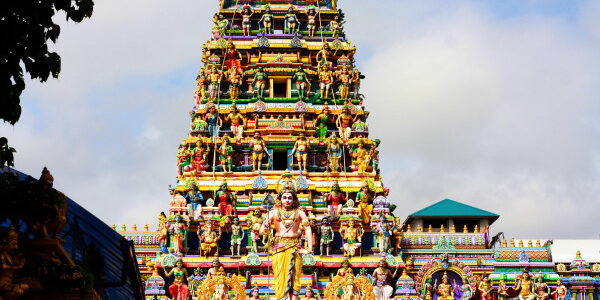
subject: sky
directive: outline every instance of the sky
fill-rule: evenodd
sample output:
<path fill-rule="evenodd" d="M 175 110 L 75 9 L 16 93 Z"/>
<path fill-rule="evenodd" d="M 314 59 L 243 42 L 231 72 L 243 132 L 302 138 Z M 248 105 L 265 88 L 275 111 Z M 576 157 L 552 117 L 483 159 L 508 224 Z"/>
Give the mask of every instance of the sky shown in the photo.
<path fill-rule="evenodd" d="M 380 164 L 384 184 L 391 189 L 390 198 L 402 217 L 447 197 L 501 215 L 490 229 L 510 237 L 598 239 L 600 232 L 600 200 L 600 48 L 600 1 L 520 0 L 494 1 L 368 1 L 338 1 L 346 16 L 345 33 L 357 47 L 357 66 L 367 76 L 362 85 L 371 137 L 382 139 Z M 64 15 L 55 17 L 63 29 L 56 45 L 51 46 L 63 57 L 60 77 L 44 83 L 29 80 L 22 98 L 23 113 L 17 125 L 2 124 L 0 132 L 16 150 L 16 168 L 37 178 L 46 165 L 55 176 L 55 187 L 109 224 L 156 224 L 157 214 L 168 208 L 168 185 L 176 183 L 176 155 L 178 145 L 187 134 L 190 120 L 188 112 L 194 104 L 195 76 L 200 66 L 201 46 L 210 36 L 211 18 L 218 8 L 218 2 L 183 0 L 167 4 L 159 0 L 96 1 L 93 17 L 78 24 L 64 22 Z"/>

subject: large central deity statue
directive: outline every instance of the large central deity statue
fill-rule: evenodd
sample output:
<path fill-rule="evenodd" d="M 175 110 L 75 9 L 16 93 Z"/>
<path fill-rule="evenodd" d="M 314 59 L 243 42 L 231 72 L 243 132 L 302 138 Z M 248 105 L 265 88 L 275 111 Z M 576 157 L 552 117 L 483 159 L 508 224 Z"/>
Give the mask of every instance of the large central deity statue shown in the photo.
<path fill-rule="evenodd" d="M 273 271 L 275 279 L 274 287 L 276 299 L 282 299 L 288 297 L 293 300 L 297 300 L 301 288 L 300 279 L 302 272 L 302 255 L 308 252 L 302 248 L 300 237 L 303 230 L 308 237 L 312 235 L 311 229 L 308 218 L 304 212 L 299 209 L 300 204 L 297 197 L 294 187 L 288 185 L 283 188 L 280 193 L 275 207 L 269 211 L 267 218 L 261 228 L 261 234 L 265 234 L 272 229 L 275 231 L 274 237 L 271 243 L 271 252 L 273 264 Z M 308 249 L 312 249 L 312 241 L 308 238 Z"/>

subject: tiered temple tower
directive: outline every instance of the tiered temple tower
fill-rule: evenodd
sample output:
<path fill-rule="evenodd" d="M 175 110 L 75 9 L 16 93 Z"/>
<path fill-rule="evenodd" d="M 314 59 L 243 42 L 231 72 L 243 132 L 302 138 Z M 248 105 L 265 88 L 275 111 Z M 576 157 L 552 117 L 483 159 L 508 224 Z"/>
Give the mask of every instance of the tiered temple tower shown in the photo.
<path fill-rule="evenodd" d="M 355 57 L 356 47 L 349 42 L 343 29 L 345 20 L 335 0 L 317 1 L 266 0 L 258 1 L 221 0 L 211 38 L 204 45 L 194 98 L 190 97 L 191 124 L 178 149 L 176 169 L 178 181 L 171 189 L 168 210 L 159 215 L 159 229 L 155 231 L 122 228 L 121 233 L 134 243 L 148 299 L 165 299 L 186 289 L 194 299 L 225 299 L 219 294 L 226 289 L 239 300 L 254 294 L 273 298 L 274 277 L 268 248 L 270 233 L 262 235 L 260 230 L 269 209 L 276 205 L 282 187 L 292 187 L 311 222 L 313 236 L 303 236 L 307 254 L 303 256 L 302 295 L 310 288 L 326 299 L 339 299 L 342 291 L 348 291 L 348 275 L 356 279 L 352 282 L 363 299 L 379 299 L 391 289 L 373 288 L 378 281 L 370 275 L 382 264 L 390 271 L 386 280 L 393 288 L 394 297 L 405 299 L 468 299 L 468 285 L 473 296 L 480 298 L 487 288 L 497 299 L 502 282 L 521 280 L 512 273 L 530 268 L 551 285 L 558 277 L 553 268 L 549 243 L 515 247 L 514 243 L 496 248 L 497 237 L 490 238 L 489 226 L 497 219 L 497 215 L 450 200 L 444 200 L 411 215 L 403 223 L 396 217 L 379 173 L 378 152 L 379 140 L 371 138 L 365 122 L 369 114 L 365 109 L 366 100 L 360 92 L 360 82 L 364 77 L 357 68 Z M 459 294 L 445 295 L 451 288 L 440 288 L 447 278 Z M 590 291 L 577 285 L 577 292 L 584 294 Z M 507 292 L 513 298 L 519 293 L 511 288 Z M 600 265 L 594 265 L 591 271 L 600 273 Z M 306 239 L 312 239 L 314 247 L 310 250 Z"/>

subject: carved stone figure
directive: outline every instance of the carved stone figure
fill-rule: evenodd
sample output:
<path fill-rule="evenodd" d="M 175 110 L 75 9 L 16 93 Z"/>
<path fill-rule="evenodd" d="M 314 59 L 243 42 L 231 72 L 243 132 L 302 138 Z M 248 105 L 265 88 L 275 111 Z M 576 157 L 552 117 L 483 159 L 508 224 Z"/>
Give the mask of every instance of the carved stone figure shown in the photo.
<path fill-rule="evenodd" d="M 381 215 L 378 220 L 378 221 L 375 225 L 375 231 L 377 235 L 377 243 L 380 253 L 386 253 L 390 247 L 391 231 L 391 227 L 386 220 L 385 216 Z"/>
<path fill-rule="evenodd" d="M 215 257 L 212 262 L 211 264 L 211 268 L 208 270 L 206 278 L 208 280 L 214 277 L 221 276 L 225 276 L 226 274 L 224 269 L 218 257 Z"/>
<path fill-rule="evenodd" d="M 213 100 L 217 98 L 219 94 L 220 80 L 221 82 L 222 77 L 222 73 L 218 70 L 216 66 L 212 66 L 209 70 L 207 77 L 209 84 L 208 90 L 209 96 L 209 100 Z"/>
<path fill-rule="evenodd" d="M 310 149 L 310 145 L 304 134 L 302 131 L 296 141 L 293 149 L 289 156 L 289 157 L 293 157 L 295 152 L 299 168 L 299 170 L 303 170 L 306 174 L 307 170 L 307 164 L 308 152 Z"/>
<path fill-rule="evenodd" d="M 255 253 L 259 252 L 258 251 L 258 241 L 260 238 L 260 228 L 263 222 L 262 213 L 260 207 L 255 207 L 252 215 L 248 215 L 246 221 L 248 228 L 250 232 L 250 236 L 252 241 L 252 248 Z"/>
<path fill-rule="evenodd" d="M 315 119 L 313 123 L 316 130 L 316 134 L 319 139 L 319 144 L 325 143 L 324 142 L 327 136 L 327 129 L 328 131 L 327 125 L 329 121 L 330 117 L 330 114 L 327 102 L 325 102 L 324 106 L 320 113 L 319 114 Z"/>
<path fill-rule="evenodd" d="M 241 11 L 242 21 L 242 25 L 243 35 L 248 36 L 250 36 L 251 22 L 251 17 L 254 13 L 254 12 L 251 6 L 246 4 L 247 5 L 244 5 Z"/>
<path fill-rule="evenodd" d="M 233 223 L 230 228 L 231 238 L 231 255 L 235 255 L 234 249 L 237 247 L 237 256 L 240 256 L 240 252 L 241 244 L 245 235 L 245 233 L 242 227 L 239 223 L 239 219 L 237 216 L 233 218 Z"/>
<path fill-rule="evenodd" d="M 365 173 L 370 164 L 372 156 L 372 153 L 364 147 L 364 141 L 360 138 L 357 144 L 357 148 L 353 149 L 350 154 L 353 159 L 353 164 L 357 169 L 358 173 Z"/>
<path fill-rule="evenodd" d="M 236 105 L 232 103 L 231 107 L 232 111 L 225 117 L 225 121 L 231 122 L 231 130 L 236 143 L 240 145 L 243 138 L 243 134 L 246 124 L 246 119 L 240 112 Z"/>
<path fill-rule="evenodd" d="M 229 24 L 229 21 L 221 14 L 219 14 L 214 22 L 215 23 L 215 27 L 214 27 L 217 33 L 221 36 L 225 36 L 225 31 L 226 31 Z"/>
<path fill-rule="evenodd" d="M 332 222 L 337 222 L 342 212 L 342 208 L 346 201 L 345 197 L 341 190 L 337 181 L 334 181 L 333 185 L 332 185 L 330 193 L 326 195 L 325 201 L 327 205 L 328 216 L 330 217 Z"/>
<path fill-rule="evenodd" d="M 462 281 L 462 285 L 458 287 L 458 289 L 461 293 L 462 292 L 461 300 L 469 300 L 473 297 L 474 293 L 473 289 L 471 286 L 463 276 Z"/>
<path fill-rule="evenodd" d="M 258 95 L 258 99 L 262 99 L 264 90 L 266 87 L 266 82 L 268 78 L 267 74 L 264 72 L 262 67 L 258 67 L 251 84 L 253 88 L 252 94 L 255 95 L 257 89 Z"/>
<path fill-rule="evenodd" d="M 308 75 L 303 71 L 302 66 L 299 66 L 297 70 L 294 74 L 291 80 L 295 80 L 299 98 L 301 101 L 305 96 L 309 96 L 305 93 L 307 93 L 307 88 L 309 91 L 310 87 L 310 82 L 308 79 Z"/>
<path fill-rule="evenodd" d="M 339 88 L 340 98 L 343 99 L 348 99 L 349 92 L 351 83 L 352 83 L 352 75 L 350 71 L 349 70 L 349 66 L 342 66 L 342 70 L 337 73 L 337 79 L 339 83 Z"/>
<path fill-rule="evenodd" d="M 194 93 L 196 101 L 196 107 L 200 107 L 201 103 L 202 105 L 202 100 L 206 99 L 206 89 L 205 91 L 206 85 L 206 76 L 205 69 L 201 68 L 198 75 L 197 74 L 196 81 L 197 87 Z"/>
<path fill-rule="evenodd" d="M 219 160 L 224 172 L 230 172 L 232 171 L 231 166 L 232 168 L 232 158 L 234 150 L 232 146 L 230 145 L 229 140 L 229 136 L 226 132 L 222 138 L 222 142 L 219 149 L 218 150 L 219 156 Z"/>
<path fill-rule="evenodd" d="M 202 209 L 202 205 L 204 201 L 204 197 L 198 190 L 196 184 L 192 183 L 189 191 L 185 195 L 186 202 L 188 203 L 189 216 L 196 221 L 201 215 Z"/>
<path fill-rule="evenodd" d="M 263 27 L 263 30 L 265 34 L 272 34 L 273 32 L 273 23 L 274 17 L 272 13 L 271 12 L 270 6 L 267 5 L 263 14 L 260 20 L 259 19 L 259 23 L 262 23 Z"/>
<path fill-rule="evenodd" d="M 234 63 L 233 66 L 228 70 L 227 74 L 227 78 L 229 82 L 229 86 L 230 98 L 233 99 L 238 99 L 240 87 L 242 83 L 242 79 L 244 75 L 244 72 L 239 69 L 238 68 Z"/>
<path fill-rule="evenodd" d="M 371 213 L 373 209 L 372 198 L 371 192 L 369 187 L 368 182 L 365 181 L 362 186 L 360 191 L 357 193 L 357 197 L 356 199 L 358 203 L 357 207 L 359 215 L 361 216 L 363 224 L 369 224 L 371 219 Z"/>
<path fill-rule="evenodd" d="M 328 98 L 328 94 L 330 89 L 331 89 L 331 85 L 333 81 L 333 74 L 329 67 L 329 64 L 324 64 L 320 69 L 319 77 L 320 83 L 320 91 L 321 97 L 319 98 Z"/>
<path fill-rule="evenodd" d="M 253 171 L 260 170 L 261 164 L 262 159 L 264 154 L 265 153 L 270 156 L 269 152 L 267 151 L 265 143 L 261 136 L 260 131 L 255 131 L 254 136 L 250 141 L 248 146 L 252 148 L 252 157 Z"/>
<path fill-rule="evenodd" d="M 317 26 L 317 22 L 316 18 L 319 12 L 317 10 L 314 5 L 310 5 L 306 11 L 307 19 L 308 19 L 307 24 L 308 35 L 309 37 L 313 37 Z"/>
<path fill-rule="evenodd" d="M 298 31 L 300 24 L 299 20 L 298 20 L 295 12 L 293 7 L 291 6 L 290 5 L 284 19 L 285 20 L 284 29 L 284 34 L 294 34 Z"/>
<path fill-rule="evenodd" d="M 228 186 L 225 180 L 221 185 L 219 190 L 216 193 L 216 198 L 218 201 L 218 211 L 221 216 L 231 216 L 234 210 L 235 206 L 236 198 L 235 193 L 229 191 Z"/>
<path fill-rule="evenodd" d="M 208 131 L 212 142 L 215 143 L 219 134 L 220 127 L 222 126 L 222 121 L 220 117 L 215 104 L 211 103 L 208 107 L 208 111 L 205 115 L 204 119 L 205 121 L 208 125 Z"/>
<path fill-rule="evenodd" d="M 348 140 L 350 139 L 352 131 L 352 126 L 353 118 L 351 114 L 350 115 L 350 110 L 348 106 L 344 105 L 342 109 L 342 111 L 338 116 L 336 123 L 337 126 L 340 134 L 340 138 L 344 141 L 344 144 L 348 145 Z"/>
<path fill-rule="evenodd" d="M 334 18 L 334 20 L 330 21 L 329 27 L 330 25 L 330 29 L 333 33 L 333 36 L 336 37 L 340 34 L 343 28 L 343 25 L 347 22 L 345 21 L 339 21 L 339 17 L 337 14 Z"/>
<path fill-rule="evenodd" d="M 537 281 L 535 285 L 536 295 L 536 299 L 539 300 L 543 300 L 547 299 L 550 293 L 550 289 L 547 284 L 543 282 L 543 277 L 540 273 L 537 277 Z"/>
<path fill-rule="evenodd" d="M 560 279 L 558 279 L 557 282 L 557 286 L 555 290 L 551 292 L 551 295 L 556 295 L 556 300 L 563 300 L 566 298 L 567 294 L 567 288 L 565 287 Z"/>
<path fill-rule="evenodd" d="M 176 222 L 171 225 L 170 227 L 171 239 L 171 243 L 173 250 L 176 255 L 181 256 L 183 252 L 184 248 L 184 243 L 186 239 L 187 230 L 188 228 L 186 222 L 182 219 L 181 215 L 176 215 Z"/>
<path fill-rule="evenodd" d="M 353 276 L 354 274 L 349 262 L 349 258 L 345 256 L 344 256 L 342 260 L 340 269 L 337 270 L 336 275 L 342 277 Z"/>
<path fill-rule="evenodd" d="M 325 255 L 329 256 L 330 246 L 332 244 L 334 236 L 334 232 L 332 228 L 329 223 L 329 221 L 327 217 L 323 217 L 320 228 L 319 227 L 320 235 L 320 254 L 322 255 L 327 254 Z M 324 249 L 326 249 L 325 253 Z"/>
<path fill-rule="evenodd" d="M 374 279 L 374 284 L 373 291 L 377 300 L 387 300 L 392 298 L 393 289 L 390 284 L 392 278 L 396 277 L 398 269 L 397 267 L 393 275 L 388 268 L 387 263 L 385 257 L 381 257 L 378 266 L 373 273 L 372 276 Z"/>
<path fill-rule="evenodd" d="M 14 274 L 23 268 L 25 264 L 25 259 L 21 254 L 17 252 L 19 248 L 18 243 L 19 236 L 17 230 L 11 225 L 10 225 L 2 243 L 0 250 L 0 299 L 14 300 L 19 298 L 29 291 L 29 285 L 22 283 L 15 283 Z"/>

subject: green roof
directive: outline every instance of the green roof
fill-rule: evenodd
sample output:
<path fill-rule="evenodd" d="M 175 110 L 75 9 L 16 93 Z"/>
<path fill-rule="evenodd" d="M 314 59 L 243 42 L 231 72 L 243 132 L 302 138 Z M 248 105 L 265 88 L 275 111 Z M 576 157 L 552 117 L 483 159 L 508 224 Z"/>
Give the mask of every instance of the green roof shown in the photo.
<path fill-rule="evenodd" d="M 409 217 L 454 217 L 452 216 L 461 217 L 484 217 L 496 219 L 500 216 L 499 215 L 468 205 L 449 199 L 445 199 L 409 215 Z"/>

